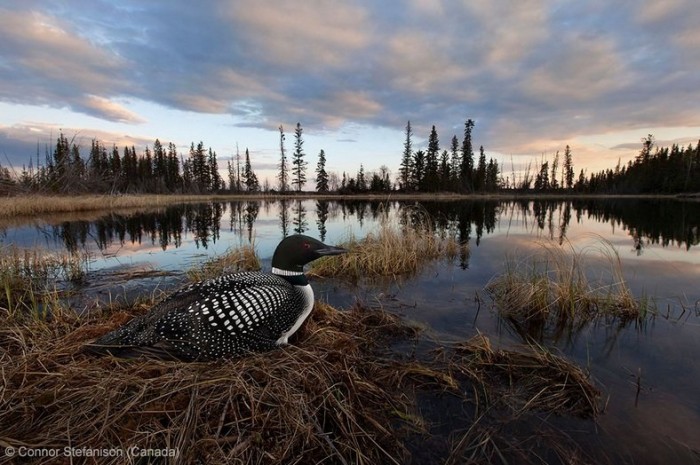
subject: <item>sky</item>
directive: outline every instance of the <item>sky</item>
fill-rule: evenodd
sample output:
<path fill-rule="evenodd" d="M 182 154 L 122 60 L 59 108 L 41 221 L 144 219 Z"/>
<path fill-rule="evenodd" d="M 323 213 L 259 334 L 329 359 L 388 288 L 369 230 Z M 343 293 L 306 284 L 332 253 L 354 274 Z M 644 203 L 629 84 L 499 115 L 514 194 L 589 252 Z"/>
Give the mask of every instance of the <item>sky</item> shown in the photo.
<path fill-rule="evenodd" d="M 432 124 L 436 127 L 442 149 L 448 149 L 453 135 L 462 138 L 465 119 L 474 119 L 473 144 L 501 162 L 505 174 L 571 146 L 575 170 L 598 171 L 632 159 L 641 149 L 641 138 L 653 133 L 658 146 L 696 144 L 700 138 L 700 14 L 695 0 L 452 0 L 377 1 L 373 0 L 234 0 L 229 1 L 153 0 L 25 0 L 21 2 L 0 1 L 0 165 L 19 167 L 54 144 L 60 130 L 88 152 L 93 137 L 107 146 L 134 145 L 139 153 L 156 139 L 175 143 L 185 155 L 191 143 L 201 142 L 216 151 L 221 169 L 236 150 L 249 150 L 253 169 L 272 183 L 279 158 L 279 126 L 285 128 L 287 152 L 293 151 L 293 128 L 300 122 L 311 181 L 320 149 L 325 150 L 329 172 L 355 174 L 361 163 L 368 172 L 385 165 L 397 176 L 408 119 L 412 123 L 414 149 L 425 147 Z"/>

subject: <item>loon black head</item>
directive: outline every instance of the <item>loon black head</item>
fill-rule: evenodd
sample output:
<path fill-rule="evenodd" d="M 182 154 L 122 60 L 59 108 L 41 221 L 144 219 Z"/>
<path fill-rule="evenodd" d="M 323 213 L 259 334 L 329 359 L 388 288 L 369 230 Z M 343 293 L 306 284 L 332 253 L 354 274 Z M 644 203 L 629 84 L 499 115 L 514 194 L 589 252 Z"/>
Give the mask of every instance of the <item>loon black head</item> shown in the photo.
<path fill-rule="evenodd" d="M 327 245 L 314 238 L 300 234 L 286 237 L 278 245 L 273 255 L 272 262 L 273 271 L 282 271 L 302 273 L 304 265 L 324 256 L 335 255 L 346 253 L 347 249 Z"/>

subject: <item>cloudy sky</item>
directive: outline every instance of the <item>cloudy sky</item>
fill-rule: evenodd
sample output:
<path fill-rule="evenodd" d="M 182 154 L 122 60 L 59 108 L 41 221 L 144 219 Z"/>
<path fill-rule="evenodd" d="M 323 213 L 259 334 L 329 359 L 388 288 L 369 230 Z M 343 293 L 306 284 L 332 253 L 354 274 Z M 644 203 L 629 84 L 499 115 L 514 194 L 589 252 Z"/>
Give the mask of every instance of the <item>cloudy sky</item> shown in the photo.
<path fill-rule="evenodd" d="M 20 2 L 0 2 L 0 164 L 21 166 L 42 147 L 54 144 L 59 130 L 88 148 L 93 137 L 108 145 L 129 143 L 141 150 L 155 140 L 175 143 L 185 152 L 193 141 L 212 147 L 224 162 L 238 147 L 250 149 L 252 165 L 264 178 L 278 162 L 280 124 L 286 129 L 288 150 L 292 150 L 294 124 L 302 123 L 308 162 L 313 169 L 320 149 L 326 150 L 330 171 L 355 173 L 361 162 L 370 172 L 384 163 L 396 174 L 401 154 L 406 120 L 412 121 L 416 149 L 425 144 L 431 125 L 436 126 L 443 149 L 455 133 L 461 138 L 465 119 L 475 119 L 474 142 L 510 168 L 511 158 L 516 165 L 572 147 L 576 169 L 599 170 L 629 159 L 639 151 L 641 138 L 652 132 L 660 145 L 695 142 L 700 138 L 700 11 L 695 0 L 432 0 L 380 1 L 370 0 L 228 1 L 152 0 L 27 0 Z"/>

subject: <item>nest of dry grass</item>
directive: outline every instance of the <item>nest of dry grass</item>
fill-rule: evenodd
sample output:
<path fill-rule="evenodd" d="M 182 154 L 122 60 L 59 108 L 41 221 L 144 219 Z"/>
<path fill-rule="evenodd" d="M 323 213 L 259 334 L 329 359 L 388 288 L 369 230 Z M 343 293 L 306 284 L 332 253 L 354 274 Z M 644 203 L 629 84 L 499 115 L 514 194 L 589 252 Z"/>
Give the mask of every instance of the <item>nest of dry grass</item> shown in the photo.
<path fill-rule="evenodd" d="M 319 303 L 293 345 L 270 353 L 216 363 L 185 363 L 91 357 L 82 352 L 83 344 L 146 310 L 146 305 L 113 313 L 106 319 L 57 315 L 52 322 L 17 325 L 5 320 L 0 335 L 3 387 L 0 399 L 0 446 L 39 448 L 101 448 L 178 449 L 179 455 L 171 463 L 193 463 L 198 456 L 205 463 L 403 463 L 405 449 L 392 425 L 412 418 L 410 399 L 400 393 L 401 378 L 394 363 L 381 355 L 381 342 L 394 337 L 412 335 L 413 331 L 385 312 L 356 308 L 343 312 Z M 122 463 L 124 459 L 99 457 L 85 463 Z"/>

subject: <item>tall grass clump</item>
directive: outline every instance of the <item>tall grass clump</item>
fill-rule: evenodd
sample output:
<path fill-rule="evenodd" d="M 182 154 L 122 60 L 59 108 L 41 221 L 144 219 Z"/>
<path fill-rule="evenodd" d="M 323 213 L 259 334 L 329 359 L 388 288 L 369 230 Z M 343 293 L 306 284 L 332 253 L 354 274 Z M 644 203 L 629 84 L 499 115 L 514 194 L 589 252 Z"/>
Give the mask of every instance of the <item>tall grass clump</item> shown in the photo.
<path fill-rule="evenodd" d="M 644 318 L 650 305 L 645 301 L 636 299 L 624 280 L 620 258 L 612 244 L 601 239 L 596 246 L 577 251 L 571 246 L 564 248 L 549 244 L 540 244 L 539 249 L 532 257 L 518 260 L 511 257 L 506 260 L 505 271 L 491 280 L 485 287 L 492 297 L 501 316 L 529 325 L 542 325 L 552 322 L 558 326 L 577 325 L 601 316 L 617 318 L 624 322 Z M 597 281 L 591 281 L 588 276 L 593 275 L 589 261 L 591 252 L 595 252 L 597 258 L 607 265 Z"/>
<path fill-rule="evenodd" d="M 375 231 L 369 232 L 363 239 L 357 239 L 353 234 L 339 245 L 349 250 L 349 253 L 330 258 L 323 258 L 311 263 L 310 274 L 325 277 L 337 277 L 357 280 L 364 278 L 410 276 L 432 261 L 442 258 L 450 260 L 467 251 L 467 245 L 459 243 L 455 234 L 448 233 L 440 237 L 434 230 L 426 212 L 411 224 L 393 224 L 388 217 L 384 217 Z"/>
<path fill-rule="evenodd" d="M 79 253 L 64 253 L 48 252 L 37 249 L 20 249 L 16 247 L 1 247 L 0 252 L 0 309 L 15 315 L 22 313 L 37 315 L 51 308 L 59 308 L 61 290 L 65 290 L 67 284 L 81 283 L 85 279 L 88 263 L 88 255 Z"/>
<path fill-rule="evenodd" d="M 188 270 L 186 274 L 191 281 L 198 281 L 208 279 L 215 278 L 224 274 L 242 271 L 257 271 L 261 269 L 261 262 L 256 252 L 254 244 L 247 244 L 236 248 L 232 248 L 226 251 L 223 255 L 216 257 Z"/>

